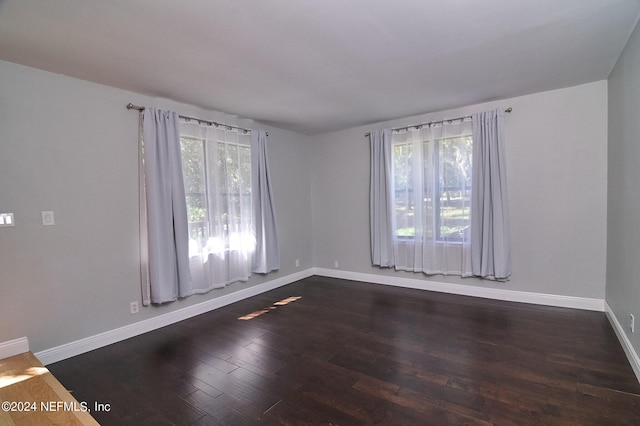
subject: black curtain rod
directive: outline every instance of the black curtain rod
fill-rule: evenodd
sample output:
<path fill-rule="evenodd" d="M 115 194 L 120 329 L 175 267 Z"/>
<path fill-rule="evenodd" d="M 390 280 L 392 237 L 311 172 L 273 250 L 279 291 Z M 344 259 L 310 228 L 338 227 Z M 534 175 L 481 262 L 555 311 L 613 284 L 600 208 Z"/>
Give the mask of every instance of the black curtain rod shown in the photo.
<path fill-rule="evenodd" d="M 406 126 L 404 127 L 392 128 L 391 131 L 407 130 L 411 128 L 415 128 L 418 129 L 422 127 L 427 126 L 438 123 L 442 123 L 446 122 L 450 123 L 458 120 L 462 120 L 473 117 L 471 115 L 468 115 L 450 119 L 440 120 L 414 125 Z M 513 109 L 509 107 L 503 112 L 507 113 L 511 113 Z M 363 135 L 366 137 L 370 136 L 370 132 L 367 132 Z"/>
<path fill-rule="evenodd" d="M 237 126 L 229 125 L 208 120 L 205 120 L 189 116 L 179 115 L 179 117 L 183 119 L 188 121 L 192 120 L 196 121 L 200 124 L 204 123 L 209 125 L 213 125 L 216 127 L 221 126 L 225 127 L 229 130 L 234 129 L 242 130 L 245 134 L 251 132 L 251 129 L 247 129 Z M 137 106 L 131 103 L 126 105 L 126 108 L 130 110 L 133 109 L 137 110 L 140 112 L 144 111 L 145 107 Z M 268 136 L 268 132 L 265 134 Z"/>

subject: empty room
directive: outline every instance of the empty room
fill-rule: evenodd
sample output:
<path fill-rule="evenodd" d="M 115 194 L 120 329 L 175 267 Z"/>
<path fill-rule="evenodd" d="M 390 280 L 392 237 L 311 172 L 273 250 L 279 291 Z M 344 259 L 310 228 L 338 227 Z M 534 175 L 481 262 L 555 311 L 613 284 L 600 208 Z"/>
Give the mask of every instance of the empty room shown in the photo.
<path fill-rule="evenodd" d="M 640 317 L 640 2 L 636 0 L 352 0 L 338 1 L 0 0 L 0 424 L 207 425 L 458 425 L 565 425 L 640 424 Z"/>

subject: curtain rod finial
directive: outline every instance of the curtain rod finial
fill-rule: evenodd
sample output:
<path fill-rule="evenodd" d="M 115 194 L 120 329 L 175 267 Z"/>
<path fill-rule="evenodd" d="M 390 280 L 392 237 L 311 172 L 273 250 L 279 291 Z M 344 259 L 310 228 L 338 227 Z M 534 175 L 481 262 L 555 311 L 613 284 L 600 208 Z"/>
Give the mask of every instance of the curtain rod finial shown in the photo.
<path fill-rule="evenodd" d="M 138 112 L 142 112 L 144 109 L 144 107 L 137 106 L 132 103 L 128 103 L 126 106 L 127 109 L 130 110 L 134 109 L 140 111 Z"/>

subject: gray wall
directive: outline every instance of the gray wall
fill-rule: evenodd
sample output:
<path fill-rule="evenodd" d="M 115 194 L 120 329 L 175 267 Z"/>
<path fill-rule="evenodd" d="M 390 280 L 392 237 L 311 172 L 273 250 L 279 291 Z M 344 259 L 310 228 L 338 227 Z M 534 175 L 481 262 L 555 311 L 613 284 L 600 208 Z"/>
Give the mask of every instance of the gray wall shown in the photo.
<path fill-rule="evenodd" d="M 341 270 L 452 283 L 557 295 L 604 299 L 606 266 L 607 134 L 607 81 L 600 81 L 580 86 L 535 94 L 438 113 L 407 118 L 355 128 L 314 137 L 312 186 L 313 192 L 314 259 L 317 267 L 333 268 L 336 260 Z M 463 115 L 492 108 L 513 106 L 513 113 L 506 116 L 505 123 L 508 182 L 512 230 L 513 276 L 508 283 L 494 283 L 485 281 L 399 272 L 372 267 L 370 258 L 368 198 L 369 184 L 369 144 L 363 133 L 374 128 L 396 127 Z"/>
<path fill-rule="evenodd" d="M 377 269 L 370 265 L 368 223 L 369 148 L 363 132 L 373 128 L 392 127 L 462 115 L 490 108 L 512 106 L 515 112 L 506 118 L 507 151 L 514 259 L 513 280 L 504 284 L 452 277 L 434 277 L 437 281 L 559 295 L 604 299 L 605 288 L 607 173 L 607 85 L 605 81 L 432 114 L 413 117 L 316 136 L 305 136 L 183 104 L 124 91 L 5 62 L 0 63 L 0 212 L 14 212 L 17 226 L 0 230 L 0 342 L 28 336 L 34 353 L 172 311 L 315 266 L 332 269 L 336 260 L 342 270 L 429 280 L 425 275 Z M 124 109 L 127 102 L 176 110 L 180 113 L 250 127 L 264 127 L 270 132 L 269 149 L 282 253 L 282 270 L 266 277 L 254 276 L 248 284 L 241 283 L 159 307 L 142 308 L 138 315 L 129 315 L 129 301 L 140 299 L 138 255 L 137 190 L 137 113 Z M 40 211 L 55 210 L 56 226 L 42 227 Z"/>
<path fill-rule="evenodd" d="M 629 314 L 636 316 L 636 326 L 640 328 L 640 135 L 640 27 L 637 27 L 631 36 L 621 56 L 609 77 L 609 115 L 608 132 L 609 138 L 608 161 L 608 221 L 606 301 L 621 324 L 636 353 L 640 353 L 640 331 L 631 334 L 629 327 Z"/>
<path fill-rule="evenodd" d="M 310 158 L 309 137 L 162 99 L 153 98 L 5 62 L 0 62 L 0 212 L 14 212 L 16 227 L 0 229 L 0 343 L 27 335 L 34 353 L 172 311 L 312 267 L 310 183 L 308 169 Z M 280 236 L 282 263 L 281 271 L 265 276 L 255 276 L 247 283 L 235 283 L 225 289 L 191 297 L 165 306 L 144 308 L 136 315 L 129 315 L 129 301 L 140 300 L 138 243 L 137 147 L 138 113 L 124 109 L 127 102 L 176 110 L 188 115 L 269 130 L 268 144 Z M 54 210 L 56 226 L 42 227 L 42 210 Z M 295 268 L 295 259 L 300 259 L 300 268 Z"/>

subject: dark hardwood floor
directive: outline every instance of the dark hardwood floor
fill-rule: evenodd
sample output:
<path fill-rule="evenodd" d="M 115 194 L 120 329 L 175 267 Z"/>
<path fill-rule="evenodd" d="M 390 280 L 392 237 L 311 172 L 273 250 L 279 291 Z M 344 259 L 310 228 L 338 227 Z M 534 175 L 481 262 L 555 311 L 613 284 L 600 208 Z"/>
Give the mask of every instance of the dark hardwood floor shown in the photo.
<path fill-rule="evenodd" d="M 362 424 L 418 425 L 433 424 L 578 425 L 640 424 L 640 386 L 604 313 L 487 300 L 318 277 L 312 277 L 234 304 L 233 305 L 48 366 L 49 370 L 82 402 L 110 404 L 110 412 L 91 412 L 102 425 L 236 425 L 269 424 L 355 425 Z M 237 318 L 267 308 L 268 312 L 246 321 Z M 292 296 L 302 296 L 297 300 L 274 308 L 273 303 Z"/>

